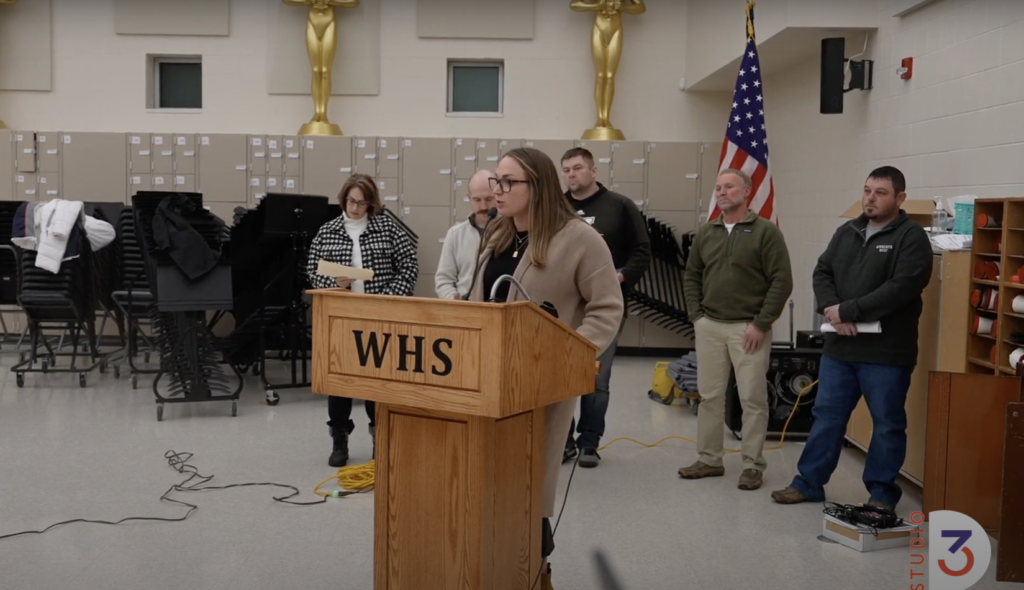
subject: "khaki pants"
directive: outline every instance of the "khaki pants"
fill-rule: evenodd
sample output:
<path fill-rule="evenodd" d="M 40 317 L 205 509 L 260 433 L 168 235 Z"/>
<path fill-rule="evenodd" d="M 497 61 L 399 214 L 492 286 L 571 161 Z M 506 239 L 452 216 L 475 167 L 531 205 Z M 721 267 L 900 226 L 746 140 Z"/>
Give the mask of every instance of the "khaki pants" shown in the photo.
<path fill-rule="evenodd" d="M 752 354 L 746 354 L 743 350 L 744 333 L 748 324 L 744 322 L 732 323 L 719 322 L 702 316 L 694 323 L 698 388 L 701 398 L 698 414 L 698 452 L 700 461 L 711 466 L 721 466 L 723 455 L 725 396 L 730 376 L 730 369 L 734 370 L 742 412 L 741 451 L 744 469 L 764 470 L 767 464 L 762 454 L 768 422 L 768 411 L 766 375 L 768 369 L 772 335 L 771 331 L 765 334 L 760 348 Z"/>
<path fill-rule="evenodd" d="M 569 430 L 578 398 L 572 398 L 546 406 L 545 411 L 545 429 L 544 450 L 545 472 L 543 485 L 544 499 L 543 516 L 554 519 L 555 513 L 556 495 L 566 438 L 566 434 Z"/>

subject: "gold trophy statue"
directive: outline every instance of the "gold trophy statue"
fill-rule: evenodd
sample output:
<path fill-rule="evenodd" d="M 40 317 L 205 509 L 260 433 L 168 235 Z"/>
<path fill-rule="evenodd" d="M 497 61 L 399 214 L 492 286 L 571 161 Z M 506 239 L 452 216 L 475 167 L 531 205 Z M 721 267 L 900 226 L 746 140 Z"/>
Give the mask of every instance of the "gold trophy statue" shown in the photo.
<path fill-rule="evenodd" d="M 19 0 L 0 0 L 0 5 L 12 5 L 16 4 Z M 3 121 L 1 119 L 0 121 L 0 129 L 5 129 L 7 128 Z"/>
<path fill-rule="evenodd" d="M 332 94 L 331 78 L 335 57 L 337 42 L 335 15 L 335 7 L 348 8 L 359 7 L 359 0 L 281 0 L 287 6 L 309 6 L 309 11 L 306 35 L 306 44 L 312 71 L 312 95 L 315 111 L 313 119 L 299 129 L 299 135 L 343 135 L 339 125 L 328 122 L 328 103 Z"/>
<path fill-rule="evenodd" d="M 582 140 L 625 140 L 621 131 L 613 127 L 610 121 L 610 112 L 614 97 L 615 74 L 621 57 L 623 43 L 621 13 L 634 14 L 643 14 L 646 8 L 643 0 L 572 0 L 570 8 L 575 11 L 592 11 L 596 13 L 591 40 L 591 46 L 596 73 L 595 92 L 595 99 L 597 110 L 597 122 L 595 127 L 584 132 Z"/>

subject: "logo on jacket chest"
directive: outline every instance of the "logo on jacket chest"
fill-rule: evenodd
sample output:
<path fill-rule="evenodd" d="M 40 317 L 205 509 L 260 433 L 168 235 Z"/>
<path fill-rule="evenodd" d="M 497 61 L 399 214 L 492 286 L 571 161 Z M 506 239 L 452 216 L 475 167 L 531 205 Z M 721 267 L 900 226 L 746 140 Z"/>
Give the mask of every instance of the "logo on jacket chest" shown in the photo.
<path fill-rule="evenodd" d="M 577 214 L 586 222 L 590 225 L 593 226 L 596 220 L 596 216 L 587 216 L 584 211 L 578 209 Z"/>
<path fill-rule="evenodd" d="M 887 254 L 895 247 L 891 244 L 876 244 L 876 251 L 880 253 Z"/>

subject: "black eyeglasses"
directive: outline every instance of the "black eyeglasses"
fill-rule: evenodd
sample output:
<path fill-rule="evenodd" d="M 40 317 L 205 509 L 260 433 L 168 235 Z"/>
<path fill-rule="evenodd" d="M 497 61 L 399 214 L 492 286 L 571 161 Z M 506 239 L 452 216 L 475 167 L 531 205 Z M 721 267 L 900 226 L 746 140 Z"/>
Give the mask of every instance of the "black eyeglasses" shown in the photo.
<path fill-rule="evenodd" d="M 354 206 L 360 209 L 365 209 L 368 205 L 368 201 L 357 201 L 351 198 L 346 198 L 346 204 Z"/>
<path fill-rule="evenodd" d="M 491 177 L 493 178 L 489 178 L 489 183 L 491 190 L 496 190 L 499 186 L 504 194 L 511 191 L 513 184 L 528 184 L 530 181 L 507 178 L 502 178 L 500 179 Z"/>

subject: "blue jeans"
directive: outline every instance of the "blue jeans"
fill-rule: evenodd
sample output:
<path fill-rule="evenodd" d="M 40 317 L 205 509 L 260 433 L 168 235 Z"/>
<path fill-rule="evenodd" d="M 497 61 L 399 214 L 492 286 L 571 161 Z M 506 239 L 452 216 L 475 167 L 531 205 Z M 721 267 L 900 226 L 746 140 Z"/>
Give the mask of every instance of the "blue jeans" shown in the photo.
<path fill-rule="evenodd" d="M 818 502 L 826 500 L 824 489 L 837 465 L 850 416 L 863 394 L 872 418 L 873 430 L 863 474 L 863 482 L 870 495 L 869 501 L 876 501 L 895 506 L 901 498 L 902 491 L 895 481 L 905 460 L 907 423 L 905 403 L 913 368 L 864 363 L 852 363 L 840 361 L 823 355 L 820 366 L 817 393 L 813 408 L 813 425 L 798 463 L 798 473 L 791 485 L 809 500 Z"/>
<path fill-rule="evenodd" d="M 610 390 L 610 378 L 612 365 L 617 347 L 618 335 L 610 345 L 597 359 L 601 364 L 601 369 L 595 380 L 595 391 L 580 397 L 580 418 L 578 426 L 579 437 L 573 442 L 573 431 L 576 427 L 575 418 L 571 424 L 567 441 L 567 448 L 574 444 L 580 448 L 597 448 L 604 433 L 605 427 L 605 419 L 609 404 Z"/>

